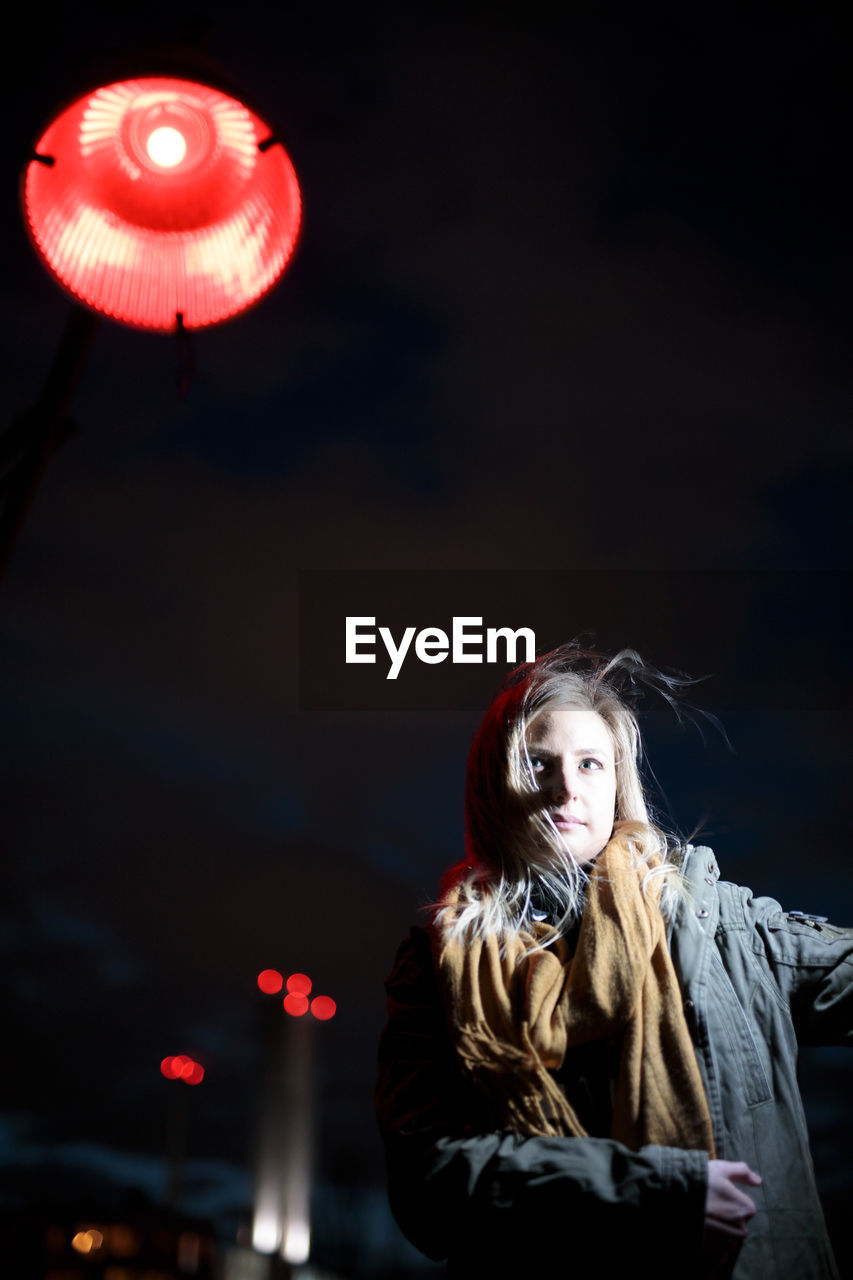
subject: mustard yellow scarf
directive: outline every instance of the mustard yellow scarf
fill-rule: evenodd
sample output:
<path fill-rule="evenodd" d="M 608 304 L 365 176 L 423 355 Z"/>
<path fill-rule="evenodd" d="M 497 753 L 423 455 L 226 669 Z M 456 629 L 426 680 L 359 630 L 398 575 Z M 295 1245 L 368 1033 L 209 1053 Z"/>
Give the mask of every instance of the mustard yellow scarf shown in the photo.
<path fill-rule="evenodd" d="M 544 923 L 501 939 L 496 935 L 462 943 L 448 940 L 446 926 L 456 907 L 451 894 L 443 928 L 434 930 L 433 943 L 452 1036 L 464 1069 L 485 1094 L 498 1123 L 524 1134 L 587 1136 L 573 1108 L 550 1072 L 560 1067 L 568 1049 L 595 1040 L 620 1040 L 619 1065 L 613 1102 L 611 1136 L 634 1150 L 648 1143 L 715 1152 L 709 1108 L 685 1018 L 659 906 L 661 877 L 654 877 L 643 893 L 640 882 L 648 867 L 634 867 L 626 842 L 615 835 L 593 865 L 576 951 L 571 956 L 564 938 L 531 955 L 523 954 L 550 931 Z"/>

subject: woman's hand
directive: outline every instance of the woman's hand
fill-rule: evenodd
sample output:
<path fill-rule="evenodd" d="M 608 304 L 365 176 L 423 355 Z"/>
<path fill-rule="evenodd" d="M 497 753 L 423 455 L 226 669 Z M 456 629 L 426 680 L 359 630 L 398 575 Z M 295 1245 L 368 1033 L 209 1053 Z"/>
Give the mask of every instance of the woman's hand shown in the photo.
<path fill-rule="evenodd" d="M 708 1166 L 708 1180 L 706 1196 L 704 1233 L 702 1255 L 704 1277 L 723 1277 L 730 1274 L 756 1207 L 751 1197 L 737 1187 L 738 1183 L 753 1186 L 761 1185 L 762 1178 L 744 1162 L 710 1160 Z"/>

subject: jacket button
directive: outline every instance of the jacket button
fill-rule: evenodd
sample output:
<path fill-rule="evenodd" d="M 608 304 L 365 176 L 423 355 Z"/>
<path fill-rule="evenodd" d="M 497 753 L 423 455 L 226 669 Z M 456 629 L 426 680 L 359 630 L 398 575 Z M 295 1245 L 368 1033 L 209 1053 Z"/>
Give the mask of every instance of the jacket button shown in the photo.
<path fill-rule="evenodd" d="M 714 881 L 710 878 L 709 877 L 705 877 L 705 883 L 709 885 L 713 885 Z"/>
<path fill-rule="evenodd" d="M 689 1015 L 693 1012 L 694 1008 L 694 1003 L 691 999 L 687 999 L 683 1005 L 684 1012 Z"/>
<path fill-rule="evenodd" d="M 696 916 L 700 919 L 704 919 L 709 916 L 709 912 L 704 908 L 695 912 Z"/>
<path fill-rule="evenodd" d="M 714 870 L 714 862 L 709 860 L 708 864 L 708 868 L 709 872 L 713 872 Z"/>

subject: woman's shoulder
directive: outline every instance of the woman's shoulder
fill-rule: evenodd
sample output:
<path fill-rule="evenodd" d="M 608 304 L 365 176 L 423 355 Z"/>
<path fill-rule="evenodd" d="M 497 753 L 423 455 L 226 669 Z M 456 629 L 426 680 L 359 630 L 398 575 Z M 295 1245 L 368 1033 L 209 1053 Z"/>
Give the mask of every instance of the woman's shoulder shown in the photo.
<path fill-rule="evenodd" d="M 681 868 L 682 879 L 690 901 L 694 900 L 697 895 L 715 898 L 719 926 L 728 931 L 741 931 L 773 935 L 782 933 L 801 934 L 811 937 L 819 933 L 826 939 L 850 931 L 829 923 L 828 917 L 798 909 L 787 909 L 774 897 L 756 893 L 746 884 L 721 878 L 720 869 L 714 851 L 709 846 L 694 846 L 689 844 L 684 846 Z"/>
<path fill-rule="evenodd" d="M 670 856 L 673 863 L 678 866 L 684 879 L 695 879 L 704 880 L 709 877 L 715 881 L 719 879 L 720 871 L 716 857 L 712 848 L 706 845 L 695 845 L 688 842 L 678 847 Z"/>
<path fill-rule="evenodd" d="M 398 999 L 406 992 L 413 994 L 419 991 L 431 995 L 436 989 L 436 980 L 432 954 L 432 947 L 429 928 L 417 925 L 412 925 L 408 934 L 401 942 L 398 947 L 393 967 L 385 983 L 385 989 L 389 996 Z"/>

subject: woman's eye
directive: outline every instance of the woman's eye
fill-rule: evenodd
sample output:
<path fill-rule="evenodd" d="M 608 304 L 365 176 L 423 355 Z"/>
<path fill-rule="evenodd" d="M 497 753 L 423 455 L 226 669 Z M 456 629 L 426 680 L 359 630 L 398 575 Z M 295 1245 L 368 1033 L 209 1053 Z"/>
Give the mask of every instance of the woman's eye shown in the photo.
<path fill-rule="evenodd" d="M 581 767 L 588 770 L 595 770 L 603 768 L 602 762 L 594 758 L 585 758 L 581 763 Z"/>

